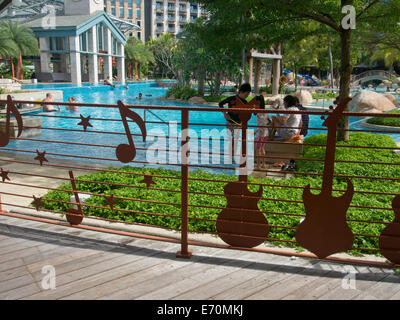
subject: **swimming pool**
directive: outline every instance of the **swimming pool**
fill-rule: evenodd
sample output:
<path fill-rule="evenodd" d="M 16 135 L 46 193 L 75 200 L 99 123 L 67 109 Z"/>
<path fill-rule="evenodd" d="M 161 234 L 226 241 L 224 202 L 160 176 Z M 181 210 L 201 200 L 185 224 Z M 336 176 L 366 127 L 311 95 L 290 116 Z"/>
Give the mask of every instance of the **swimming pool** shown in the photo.
<path fill-rule="evenodd" d="M 85 157 L 103 158 L 112 165 L 120 165 L 115 156 L 115 146 L 128 143 L 123 126 L 120 121 L 99 121 L 91 120 L 92 128 L 88 128 L 88 132 L 80 132 L 43 129 L 40 137 L 34 139 L 56 141 L 60 142 L 65 141 L 81 144 L 90 144 L 105 145 L 109 147 L 97 147 L 45 142 L 38 141 L 12 140 L 7 147 L 20 150 L 33 151 L 37 150 L 52 153 L 76 156 L 74 157 L 60 157 L 51 155 L 50 157 L 75 159 L 80 160 Z M 86 84 L 79 86 L 68 84 L 36 85 L 23 86 L 24 89 L 58 90 L 62 90 L 65 103 L 73 95 L 78 102 L 116 105 L 118 100 L 131 105 L 178 106 L 195 106 L 204 107 L 204 105 L 196 105 L 159 99 L 168 89 L 154 86 L 154 81 L 129 83 L 129 91 L 122 87 L 113 89 L 109 86 L 99 85 L 95 86 Z M 144 144 L 138 135 L 133 138 L 136 148 L 168 148 L 176 150 L 180 145 L 176 139 L 165 139 L 168 135 L 177 137 L 180 131 L 179 126 L 173 126 L 174 122 L 179 123 L 181 119 L 181 111 L 155 110 L 153 114 L 146 112 L 146 121 L 158 122 L 162 120 L 173 124 L 169 129 L 167 124 L 159 124 L 147 123 L 148 140 Z M 55 115 L 65 117 L 61 118 L 43 117 L 43 128 L 69 129 L 82 130 L 82 126 L 76 126 L 80 121 L 79 113 L 85 117 L 121 120 L 118 108 L 103 108 L 81 107 L 78 113 L 67 111 L 65 107 L 61 105 L 62 111 L 55 113 L 41 113 L 45 115 Z M 190 136 L 196 135 L 200 137 L 201 131 L 205 129 L 218 129 L 221 138 L 226 137 L 226 130 L 224 126 L 211 126 L 207 124 L 225 124 L 225 119 L 221 113 L 215 112 L 204 113 L 191 111 L 189 115 L 190 123 L 200 124 L 190 126 L 191 130 Z M 207 151 L 223 152 L 223 146 L 217 146 L 211 142 L 202 144 L 193 140 L 190 150 Z M 135 161 L 142 162 L 135 165 L 142 166 L 149 161 L 149 155 L 146 150 L 138 150 Z M 171 153 L 161 155 L 162 159 L 166 158 L 167 163 L 179 163 L 180 156 L 176 151 L 172 157 Z M 320 116 L 310 116 L 310 128 L 322 128 L 322 121 Z M 350 117 L 350 129 L 363 129 L 360 124 L 361 119 Z M 140 135 L 140 130 L 136 124 L 129 124 L 131 133 Z M 194 155 L 190 164 L 203 164 L 201 156 Z M 308 135 L 319 134 L 327 131 L 321 130 L 312 130 Z M 144 110 L 132 109 L 144 119 Z M 249 123 L 250 127 L 256 125 L 256 118 L 254 115 Z M 121 135 L 91 132 L 94 131 L 122 133 Z M 139 92 L 143 94 L 143 100 L 137 99 Z M 86 159 L 88 161 L 102 162 L 102 160 Z M 400 135 L 392 135 L 399 142 Z M 151 167 L 159 167 L 159 165 L 145 165 Z M 219 163 L 226 166 L 221 158 Z M 210 165 L 212 163 L 212 159 L 208 159 Z M 152 134 L 158 138 L 151 137 Z M 149 154 L 155 156 L 154 152 Z"/>

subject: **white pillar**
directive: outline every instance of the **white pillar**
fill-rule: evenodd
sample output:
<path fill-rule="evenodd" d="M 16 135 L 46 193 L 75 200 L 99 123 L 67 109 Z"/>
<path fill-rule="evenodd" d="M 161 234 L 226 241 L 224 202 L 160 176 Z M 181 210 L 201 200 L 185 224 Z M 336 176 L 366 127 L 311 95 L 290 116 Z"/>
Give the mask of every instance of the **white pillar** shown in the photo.
<path fill-rule="evenodd" d="M 111 36 L 111 32 L 108 28 L 106 33 L 105 40 L 105 49 L 108 53 L 108 56 L 104 56 L 104 78 L 107 79 L 107 77 L 111 77 L 109 78 L 112 79 L 112 53 Z"/>
<path fill-rule="evenodd" d="M 93 52 L 95 54 L 89 54 L 88 73 L 89 71 L 89 82 L 94 84 L 98 84 L 98 77 L 99 71 L 98 63 L 97 36 L 97 30 L 96 26 L 93 26 L 89 31 L 88 33 L 89 41 L 88 40 L 89 46 L 89 52 Z"/>
<path fill-rule="evenodd" d="M 118 54 L 122 56 L 121 58 L 117 58 L 117 63 L 118 77 L 119 81 L 123 84 L 125 84 L 125 61 L 124 46 L 122 43 L 118 43 L 118 49 L 119 47 Z"/>
<path fill-rule="evenodd" d="M 50 49 L 50 39 L 48 38 L 41 37 L 40 39 L 39 37 L 40 55 L 40 72 L 45 73 L 50 73 L 50 64 L 51 60 L 49 51 Z M 45 51 L 47 52 L 42 52 Z"/>
<path fill-rule="evenodd" d="M 71 76 L 71 80 L 73 83 L 80 84 L 82 83 L 81 68 L 81 60 L 80 53 L 78 52 L 80 47 L 79 40 L 79 36 L 74 36 L 76 37 L 70 37 L 70 58 Z"/>
<path fill-rule="evenodd" d="M 280 76 L 280 59 L 274 59 L 273 62 L 273 78 L 272 91 L 272 95 L 276 95 L 279 94 Z"/>

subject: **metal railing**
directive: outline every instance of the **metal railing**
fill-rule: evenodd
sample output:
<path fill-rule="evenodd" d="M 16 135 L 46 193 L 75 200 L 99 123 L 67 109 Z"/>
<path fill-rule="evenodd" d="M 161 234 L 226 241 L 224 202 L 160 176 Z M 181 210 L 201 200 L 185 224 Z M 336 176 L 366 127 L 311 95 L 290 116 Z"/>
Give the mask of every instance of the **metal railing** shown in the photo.
<path fill-rule="evenodd" d="M 308 139 L 301 145 L 308 152 L 293 155 L 290 151 L 275 155 L 254 153 L 256 148 L 251 131 L 259 128 L 250 120 L 251 114 L 267 113 L 271 115 L 307 114 L 315 118 L 325 117 L 326 123 L 333 118 L 336 110 L 306 111 L 234 109 L 242 120 L 242 126 L 234 127 L 236 141 L 232 140 L 225 123 L 214 120 L 225 111 L 220 108 L 124 105 L 121 101 L 116 105 L 77 103 L 34 103 L 41 106 L 58 104 L 67 107 L 78 107 L 80 114 L 37 113 L 21 114 L 15 104 L 31 104 L 31 101 L 13 101 L 10 96 L 8 101 L 0 101 L 6 108 L 5 116 L 0 123 L 4 133 L 0 134 L 1 190 L 2 209 L 0 214 L 72 227 L 180 243 L 179 257 L 189 258 L 191 254 L 190 245 L 199 245 L 262 252 L 384 267 L 398 267 L 400 263 L 391 253 L 400 249 L 396 239 L 399 235 L 389 230 L 397 221 L 397 216 L 393 223 L 393 211 L 399 215 L 397 201 L 400 197 L 396 184 L 400 182 L 400 176 L 393 175 L 400 163 L 397 153 L 400 148 L 394 144 L 386 146 L 362 144 L 358 138 L 345 143 L 330 143 L 337 127 L 309 126 L 310 136 L 314 131 L 328 133 L 328 141 Z M 350 230 L 327 233 L 323 239 L 333 241 L 332 248 L 325 252 L 327 244 L 308 245 L 307 236 L 300 236 L 300 229 L 312 221 L 313 212 L 308 208 L 306 192 L 328 196 L 330 201 L 352 189 L 353 185 L 354 197 L 342 214 L 342 225 L 351 225 L 351 242 L 342 247 L 335 242 Z M 170 236 L 152 236 L 90 225 L 89 220 L 151 226 L 180 232 L 180 240 Z M 255 170 L 253 161 L 260 160 L 296 160 L 301 166 L 296 170 L 281 171 L 272 166 Z M 384 255 L 392 262 L 338 257 L 333 254 L 347 251 Z M 141 115 L 145 110 L 161 120 L 167 113 L 174 129 L 162 136 L 159 132 L 166 121 L 144 121 Z M 347 149 L 381 155 L 369 160 L 343 157 Z M 190 233 L 218 236 L 225 244 L 190 239 Z M 304 247 L 311 253 L 261 247 L 264 242 L 291 247 Z M 271 146 L 299 147 L 299 142 L 265 140 L 258 143 Z M 398 133 L 394 130 L 352 128 L 343 131 L 394 134 Z M 42 134 L 30 138 L 25 131 L 39 128 Z M 400 118 L 400 114 L 367 114 L 371 116 Z M 340 151 L 341 156 L 333 162 L 329 160 L 335 149 Z M 329 201 L 316 201 L 325 210 L 331 210 Z M 147 139 L 157 142 L 168 140 L 167 145 L 143 143 Z M 343 112 L 346 117 L 360 117 L 366 114 Z M 321 226 L 316 223 L 307 234 L 312 236 Z M 28 119 L 37 119 L 43 121 L 42 125 L 29 124 Z M 363 169 L 373 166 L 384 169 L 371 172 Z M 281 174 L 281 180 L 268 179 L 269 175 Z M 98 111 L 105 109 L 110 116 L 98 116 Z M 47 213 L 46 217 L 35 216 L 35 210 Z M 93 201 L 84 202 L 80 199 L 83 193 Z M 334 173 L 334 164 L 341 166 L 341 171 Z M 327 186 L 329 167 L 331 185 Z M 166 157 L 148 157 L 164 153 Z M 330 222 L 335 213 L 325 219 Z M 62 222 L 57 214 L 65 215 Z M 388 200 L 393 200 L 393 207 L 388 204 Z M 320 153 L 325 149 L 325 159 Z M 78 171 L 87 173 L 77 176 Z M 386 187 L 373 186 L 379 183 Z M 201 134 L 208 129 L 208 135 Z M 293 179 L 286 179 L 288 173 Z"/>

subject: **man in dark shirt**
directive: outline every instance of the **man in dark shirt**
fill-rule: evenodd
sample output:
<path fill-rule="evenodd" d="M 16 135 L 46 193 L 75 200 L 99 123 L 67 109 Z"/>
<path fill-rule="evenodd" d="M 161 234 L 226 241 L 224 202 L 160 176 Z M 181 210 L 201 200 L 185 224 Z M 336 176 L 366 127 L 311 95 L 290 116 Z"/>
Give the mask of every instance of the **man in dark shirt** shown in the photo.
<path fill-rule="evenodd" d="M 227 122 L 227 127 L 229 130 L 231 135 L 229 136 L 232 138 L 232 142 L 230 145 L 230 153 L 233 157 L 234 153 L 232 152 L 236 150 L 240 135 L 242 122 L 241 121 L 238 113 L 232 112 L 225 112 L 224 115 Z M 228 104 L 228 108 L 233 108 L 236 104 L 236 98 L 239 98 L 244 104 L 248 104 L 247 99 L 251 92 L 251 86 L 249 83 L 245 83 L 240 86 L 238 94 L 234 96 L 229 97 L 219 103 L 219 108 L 224 108 L 224 105 Z M 256 96 L 257 101 L 260 109 L 265 109 L 265 101 L 263 96 Z"/>
<path fill-rule="evenodd" d="M 227 122 L 227 127 L 229 130 L 231 135 L 227 139 L 231 138 L 232 142 L 230 145 L 230 154 L 234 157 L 234 151 L 236 151 L 241 129 L 241 121 L 238 113 L 230 112 L 225 112 L 224 115 Z M 224 105 L 228 104 L 228 108 L 232 108 L 236 104 L 236 100 L 237 96 L 244 104 L 248 104 L 246 98 L 250 95 L 251 91 L 251 86 L 249 83 L 245 83 L 240 86 L 238 94 L 234 96 L 229 97 L 218 103 L 220 108 L 224 108 Z"/>

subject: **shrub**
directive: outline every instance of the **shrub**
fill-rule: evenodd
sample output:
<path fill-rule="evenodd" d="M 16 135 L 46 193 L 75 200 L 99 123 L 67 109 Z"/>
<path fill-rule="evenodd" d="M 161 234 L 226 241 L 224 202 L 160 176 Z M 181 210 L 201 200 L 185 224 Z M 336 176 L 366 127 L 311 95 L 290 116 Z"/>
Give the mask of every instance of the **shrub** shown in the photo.
<path fill-rule="evenodd" d="M 198 95 L 197 91 L 189 86 L 187 86 L 180 84 L 176 84 L 167 91 L 166 96 L 167 98 L 173 96 L 177 99 L 188 100 L 193 97 Z"/>
<path fill-rule="evenodd" d="M 378 117 L 374 117 L 367 120 L 367 123 L 378 125 L 389 126 L 396 127 L 400 127 L 400 117 L 394 118 L 386 118 Z M 391 111 L 390 113 L 400 114 L 400 110 L 393 110 L 395 111 Z"/>

